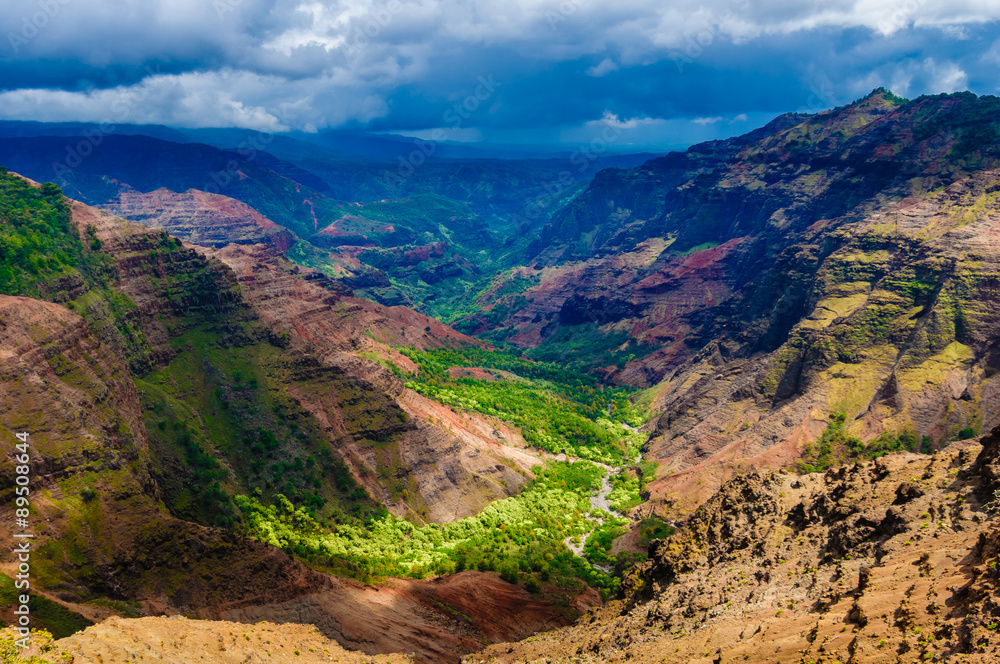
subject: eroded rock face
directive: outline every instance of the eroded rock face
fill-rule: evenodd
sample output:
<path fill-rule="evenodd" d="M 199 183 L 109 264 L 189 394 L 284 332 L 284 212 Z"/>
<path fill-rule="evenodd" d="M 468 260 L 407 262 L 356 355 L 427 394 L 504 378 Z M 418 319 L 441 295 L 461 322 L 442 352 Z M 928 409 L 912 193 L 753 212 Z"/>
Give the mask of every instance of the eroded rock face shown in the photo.
<path fill-rule="evenodd" d="M 980 489 L 993 478 L 974 460 L 979 446 L 973 443 L 927 456 L 898 455 L 805 477 L 769 472 L 752 472 L 727 482 L 719 492 L 678 525 L 676 534 L 651 546 L 649 559 L 627 581 L 623 598 L 582 618 L 576 625 L 542 636 L 530 643 L 498 644 L 466 658 L 466 662 L 545 662 L 568 658 L 583 662 L 615 661 L 664 662 L 795 661 L 914 662 L 934 659 L 991 662 L 1000 656 L 1000 601 L 1000 528 L 976 497 Z M 894 504 L 900 483 L 921 488 L 904 504 Z"/>
<path fill-rule="evenodd" d="M 653 390 L 652 411 L 663 413 L 653 426 L 647 455 L 673 474 L 650 485 L 653 496 L 669 502 L 684 498 L 696 504 L 730 476 L 726 464 L 780 467 L 796 461 L 805 443 L 818 439 L 832 413 L 847 413 L 850 432 L 866 441 L 885 433 L 913 432 L 932 449 L 980 419 L 984 431 L 997 424 L 996 352 L 1000 305 L 991 285 L 1000 269 L 1000 212 L 992 189 L 1000 178 L 1000 171 L 983 171 L 918 200 L 897 202 L 837 231 L 818 230 L 814 242 L 845 242 L 819 259 L 813 281 L 804 286 L 804 316 L 790 326 L 785 340 L 774 351 L 746 354 L 754 330 L 733 325 L 675 369 Z M 736 295 L 720 320 L 728 320 L 740 300 Z"/>
<path fill-rule="evenodd" d="M 98 594 L 148 603 L 162 610 L 189 610 L 224 602 L 239 604 L 279 596 L 292 597 L 322 585 L 325 579 L 278 550 L 214 529 L 205 528 L 168 516 L 159 502 L 159 489 L 151 473 L 149 451 L 136 388 L 120 354 L 99 342 L 79 315 L 61 306 L 25 298 L 0 296 L 0 319 L 4 320 L 0 344 L 0 417 L 8 431 L 28 431 L 32 458 L 33 522 L 37 525 L 33 564 L 40 576 L 56 579 L 58 586 L 35 588 L 75 604 Z M 1 470 L 7 507 L 13 507 L 14 467 L 7 465 Z M 98 618 L 101 611 L 82 606 L 78 607 L 88 617 Z M 15 544 L 9 530 L 0 536 L 7 547 Z M 83 488 L 90 488 L 92 498 L 81 498 Z"/>
<path fill-rule="evenodd" d="M 478 416 L 460 416 L 404 389 L 400 380 L 370 356 L 384 357 L 404 367 L 411 364 L 390 345 L 406 345 L 424 348 L 481 343 L 406 307 L 387 307 L 353 296 L 342 285 L 314 270 L 293 266 L 270 245 L 231 245 L 218 251 L 190 245 L 165 253 L 163 243 L 173 242 L 160 231 L 125 223 L 107 213 L 75 202 L 73 211 L 79 227 L 93 226 L 108 252 L 116 256 L 120 288 L 137 306 L 136 317 L 148 346 L 136 347 L 118 340 L 109 324 L 107 343 L 117 343 L 128 356 L 130 367 L 141 375 L 172 360 L 177 351 L 171 341 L 199 320 L 210 320 L 214 333 L 237 344 L 252 344 L 245 322 L 258 320 L 263 324 L 256 333 L 279 345 L 288 344 L 290 372 L 283 384 L 297 404 L 316 421 L 354 477 L 374 497 L 398 515 L 410 514 L 419 520 L 444 522 L 479 512 L 488 502 L 515 494 L 540 460 L 524 452 L 520 436 Z M 393 465 L 393 488 L 387 485 L 384 469 Z M 410 498 L 401 500 L 399 487 L 406 487 Z"/>
<path fill-rule="evenodd" d="M 155 228 L 162 228 L 173 236 L 195 244 L 209 246 L 223 246 L 230 243 L 245 244 L 267 242 L 285 251 L 296 241 L 292 234 L 244 203 L 228 197 L 194 189 L 179 193 L 161 188 L 150 192 L 122 191 L 114 200 L 100 206 L 105 210 L 119 217 Z"/>
<path fill-rule="evenodd" d="M 981 477 L 982 481 L 979 491 L 979 497 L 985 502 L 997 499 L 996 492 L 1000 490 L 1000 426 L 993 429 L 989 435 L 981 439 L 982 450 L 977 457 L 973 467 L 972 472 L 977 474 Z"/>

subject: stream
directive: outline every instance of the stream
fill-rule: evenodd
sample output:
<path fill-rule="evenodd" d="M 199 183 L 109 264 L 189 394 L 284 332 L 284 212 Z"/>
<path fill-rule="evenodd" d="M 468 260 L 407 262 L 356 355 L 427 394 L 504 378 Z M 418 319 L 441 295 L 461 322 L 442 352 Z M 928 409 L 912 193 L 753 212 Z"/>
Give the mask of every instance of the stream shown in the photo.
<path fill-rule="evenodd" d="M 598 509 L 603 510 L 614 516 L 630 520 L 628 516 L 617 511 L 612 508 L 609 501 L 609 495 L 612 491 L 611 478 L 614 473 L 620 472 L 621 468 L 617 468 L 598 462 L 577 457 L 571 457 L 567 455 L 566 460 L 574 463 L 578 461 L 589 461 L 605 470 L 605 474 L 602 479 L 600 491 L 595 495 L 590 495 L 591 510 Z M 586 560 L 583 551 L 587 536 L 580 536 L 580 544 L 573 544 L 573 535 L 562 540 L 568 549 L 578 557 Z M 611 567 L 591 563 L 593 567 L 600 570 L 606 574 L 610 573 Z M 600 518 L 593 518 L 587 517 L 593 524 L 595 528 L 603 524 L 604 520 Z M 642 460 L 641 452 L 635 461 L 638 465 Z M 628 429 L 637 430 L 632 426 L 625 424 Z M 608 410 L 609 417 L 611 410 L 610 404 Z"/>
<path fill-rule="evenodd" d="M 606 471 L 601 483 L 601 487 L 598 493 L 590 495 L 591 510 L 598 509 L 603 510 L 617 517 L 628 519 L 629 517 L 615 510 L 610 506 L 609 497 L 612 487 L 610 479 L 612 474 L 621 470 L 602 463 L 590 461 Z M 580 536 L 580 544 L 573 544 L 573 535 L 564 539 L 564 544 L 578 557 L 585 559 L 583 552 L 583 546 L 587 536 Z M 611 571 L 611 567 L 590 563 L 596 568 L 607 574 Z M 604 519 L 587 517 L 593 523 L 595 528 L 603 524 Z M 581 461 L 585 459 L 572 458 L 573 462 Z"/>

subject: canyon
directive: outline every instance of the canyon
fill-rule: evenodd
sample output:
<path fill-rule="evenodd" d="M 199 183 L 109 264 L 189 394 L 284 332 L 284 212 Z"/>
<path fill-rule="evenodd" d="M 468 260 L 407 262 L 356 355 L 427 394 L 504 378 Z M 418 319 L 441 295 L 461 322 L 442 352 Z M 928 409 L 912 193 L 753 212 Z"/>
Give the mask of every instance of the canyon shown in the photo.
<path fill-rule="evenodd" d="M 458 175 L 438 161 L 398 198 L 337 182 L 332 164 L 281 140 L 282 157 L 142 136 L 114 136 L 60 183 L 39 184 L 66 139 L 50 136 L 0 138 L 0 161 L 20 171 L 0 173 L 0 423 L 31 434 L 38 605 L 60 648 L 86 663 L 145 653 L 177 658 L 174 642 L 210 661 L 266 661 L 248 629 L 307 660 L 471 662 L 616 661 L 991 661 L 1000 647 L 996 634 L 998 405 L 1000 157 L 995 126 L 998 99 L 961 93 L 904 100 L 881 88 L 852 104 L 816 114 L 787 114 L 748 134 L 594 172 L 528 225 L 511 222 L 520 196 L 534 196 L 558 164 L 483 165 Z M 398 528 L 407 579 L 378 572 L 389 562 L 335 552 L 334 539 L 374 535 Z M 450 536 L 483 524 L 501 544 L 478 558 Z M 0 504 L 13 510 L 14 469 L 0 469 Z M 493 182 L 495 197 L 471 187 L 477 178 Z"/>

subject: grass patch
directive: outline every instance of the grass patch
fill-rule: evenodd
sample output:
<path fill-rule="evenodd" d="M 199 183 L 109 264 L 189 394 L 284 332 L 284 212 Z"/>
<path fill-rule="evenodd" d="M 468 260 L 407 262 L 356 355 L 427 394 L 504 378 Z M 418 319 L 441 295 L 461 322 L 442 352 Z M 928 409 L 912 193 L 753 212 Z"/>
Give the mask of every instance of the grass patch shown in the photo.
<path fill-rule="evenodd" d="M 639 447 L 647 437 L 629 427 L 641 424 L 645 416 L 631 403 L 627 389 L 604 387 L 591 378 L 572 373 L 549 363 L 536 363 L 504 352 L 491 352 L 478 349 L 419 351 L 403 348 L 404 353 L 419 366 L 418 374 L 407 381 L 408 387 L 435 400 L 459 409 L 477 412 L 504 420 L 520 428 L 527 443 L 553 453 L 568 452 L 575 456 L 608 463 L 618 463 L 637 458 Z M 485 381 L 468 378 L 452 378 L 447 371 L 452 366 L 478 366 L 505 370 L 516 374 L 524 380 Z"/>
<path fill-rule="evenodd" d="M 28 606 L 31 613 L 32 627 L 48 630 L 55 638 L 64 638 L 82 630 L 93 624 L 91 621 L 53 601 L 37 595 L 31 594 Z M 12 606 L 17 603 L 18 595 L 23 592 L 15 587 L 14 579 L 5 575 L 0 574 L 0 602 L 5 606 Z"/>
<path fill-rule="evenodd" d="M 890 453 L 915 450 L 920 442 L 915 434 L 907 432 L 897 434 L 886 432 L 866 444 L 856 437 L 849 435 L 844 426 L 847 416 L 843 413 L 837 413 L 832 416 L 827 428 L 817 442 L 806 444 L 802 459 L 796 467 L 800 473 L 823 472 L 830 468 L 844 463 L 851 459 L 873 459 Z"/>

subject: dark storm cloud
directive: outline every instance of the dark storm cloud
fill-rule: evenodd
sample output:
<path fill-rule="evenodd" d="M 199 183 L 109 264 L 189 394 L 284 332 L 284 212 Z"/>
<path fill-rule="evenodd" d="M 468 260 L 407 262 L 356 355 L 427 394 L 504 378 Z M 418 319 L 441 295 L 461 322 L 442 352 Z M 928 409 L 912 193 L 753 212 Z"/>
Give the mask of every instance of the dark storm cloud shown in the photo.
<path fill-rule="evenodd" d="M 675 132 L 687 122 L 693 134 L 742 130 L 747 114 L 758 117 L 790 110 L 816 110 L 849 101 L 882 84 L 905 96 L 969 88 L 978 93 L 997 93 L 995 72 L 1000 60 L 1000 9 L 995 2 L 908 0 L 891 3 L 726 0 L 658 2 L 643 0 L 390 0 L 386 2 L 279 0 L 36 0 L 4 4 L 0 12 L 0 113 L 7 118 L 102 121 L 110 105 L 128 106 L 126 121 L 198 126 L 243 126 L 272 130 L 364 125 L 379 130 L 474 129 L 484 136 L 543 131 L 554 137 L 603 119 L 655 138 L 658 126 Z M 466 104 L 484 78 L 497 83 L 487 96 Z"/>

